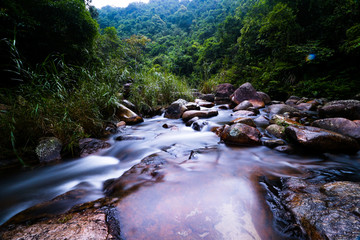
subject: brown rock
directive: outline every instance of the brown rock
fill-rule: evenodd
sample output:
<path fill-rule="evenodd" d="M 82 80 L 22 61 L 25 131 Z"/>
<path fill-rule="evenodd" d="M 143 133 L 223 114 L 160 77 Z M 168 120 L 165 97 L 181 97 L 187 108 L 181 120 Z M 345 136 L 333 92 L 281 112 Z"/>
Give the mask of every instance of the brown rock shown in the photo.
<path fill-rule="evenodd" d="M 258 129 L 255 128 L 245 124 L 239 123 L 230 126 L 226 124 L 220 135 L 221 140 L 225 142 L 226 144 L 243 145 L 259 145 L 261 144 L 260 137 L 261 139 L 261 134 Z"/>
<path fill-rule="evenodd" d="M 195 102 L 197 104 L 201 107 L 211 108 L 212 107 L 215 105 L 213 102 L 206 101 L 201 99 L 196 99 Z"/>
<path fill-rule="evenodd" d="M 322 119 L 314 121 L 312 125 L 312 126 L 328 130 L 339 133 L 343 135 L 351 137 L 359 141 L 360 139 L 360 126 L 356 122 L 343 118 L 325 118 L 327 119 Z"/>
<path fill-rule="evenodd" d="M 256 116 L 256 114 L 254 112 L 246 110 L 240 110 L 235 112 L 231 115 L 236 116 L 241 116 L 245 117 L 250 116 Z"/>
<path fill-rule="evenodd" d="M 287 136 L 294 141 L 302 146 L 315 151 L 328 152 L 335 152 L 354 153 L 359 150 L 359 144 L 353 139 L 349 137 L 330 131 L 314 127 L 304 126 L 294 126 L 287 127 L 285 131 Z"/>
<path fill-rule="evenodd" d="M 243 101 L 234 108 L 233 111 L 235 112 L 239 110 L 246 110 L 250 107 L 253 107 L 252 103 L 251 103 L 247 100 L 245 100 Z"/>
<path fill-rule="evenodd" d="M 186 111 L 187 111 L 186 105 L 187 103 L 188 102 L 182 99 L 178 99 L 178 100 L 174 102 L 166 109 L 164 117 L 166 118 L 173 119 L 177 119 L 181 118 L 182 114 Z"/>
<path fill-rule="evenodd" d="M 265 129 L 267 133 L 275 137 L 280 138 L 285 138 L 286 134 L 285 133 L 285 128 L 286 127 L 275 124 L 271 124 L 273 125 L 270 125 Z"/>
<path fill-rule="evenodd" d="M 256 126 L 253 119 L 251 118 L 245 117 L 242 117 L 235 119 L 230 122 L 230 125 L 238 123 L 242 123 L 253 127 L 257 127 Z"/>
<path fill-rule="evenodd" d="M 187 121 L 195 117 L 204 118 L 208 118 L 219 115 L 218 114 L 218 111 L 214 110 L 190 110 L 192 111 L 187 111 L 182 115 L 182 119 L 185 121 Z"/>
<path fill-rule="evenodd" d="M 247 100 L 252 103 L 254 107 L 261 107 L 265 106 L 265 103 L 263 101 L 261 96 L 257 93 L 255 89 L 251 84 L 247 82 L 239 87 L 231 96 L 231 100 L 237 104 L 240 104 L 242 101 Z"/>
<path fill-rule="evenodd" d="M 132 125 L 143 122 L 143 118 L 138 115 L 128 108 L 121 104 L 118 104 L 116 112 L 116 116 L 122 121 L 125 121 L 127 125 Z"/>
<path fill-rule="evenodd" d="M 217 86 L 215 92 L 215 97 L 218 98 L 225 98 L 229 99 L 232 94 L 233 94 L 236 89 L 233 85 L 228 83 L 224 83 Z"/>
<path fill-rule="evenodd" d="M 262 100 L 265 104 L 269 104 L 271 103 L 271 99 L 269 95 L 263 92 L 258 91 L 257 94 Z"/>
<path fill-rule="evenodd" d="M 295 108 L 285 104 L 272 104 L 274 105 L 270 105 L 268 109 L 271 115 L 276 114 L 283 114 L 287 112 L 291 113 L 295 112 L 299 112 L 299 110 Z"/>

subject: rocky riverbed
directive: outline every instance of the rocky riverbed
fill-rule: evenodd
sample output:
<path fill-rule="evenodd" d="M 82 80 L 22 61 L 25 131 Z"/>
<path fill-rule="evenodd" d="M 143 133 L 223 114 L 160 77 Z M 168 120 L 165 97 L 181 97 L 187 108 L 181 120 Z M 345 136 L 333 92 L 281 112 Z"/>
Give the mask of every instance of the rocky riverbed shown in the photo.
<path fill-rule="evenodd" d="M 329 101 L 325 99 L 309 99 L 292 96 L 285 102 L 274 101 L 265 93 L 256 91 L 249 82 L 237 88 L 229 84 L 219 85 L 214 95 L 201 95 L 192 103 L 179 99 L 166 109 L 162 115 L 149 119 L 143 119 L 125 105 L 119 106 L 118 117 L 121 121 L 108 126 L 112 134 L 109 140 L 85 139 L 80 143 L 82 159 L 54 166 L 26 175 L 48 175 L 35 184 L 8 183 L 8 178 L 1 179 L 2 195 L 12 200 L 1 200 L 0 205 L 4 208 L 20 209 L 27 195 L 21 198 L 16 196 L 26 189 L 35 192 L 30 196 L 35 199 L 40 193 L 37 186 L 48 178 L 59 178 L 65 187 L 51 194 L 45 195 L 58 187 L 55 183 L 41 192 L 46 196 L 28 205 L 33 206 L 17 214 L 20 210 L 4 211 L 0 235 L 4 239 L 356 239 L 360 237 L 360 215 L 359 211 L 360 189 L 360 154 L 360 102 L 355 100 Z M 48 151 L 42 151 L 42 156 L 59 156 Z M 104 168 L 110 175 L 97 176 Z M 111 158 L 111 164 L 104 159 Z"/>

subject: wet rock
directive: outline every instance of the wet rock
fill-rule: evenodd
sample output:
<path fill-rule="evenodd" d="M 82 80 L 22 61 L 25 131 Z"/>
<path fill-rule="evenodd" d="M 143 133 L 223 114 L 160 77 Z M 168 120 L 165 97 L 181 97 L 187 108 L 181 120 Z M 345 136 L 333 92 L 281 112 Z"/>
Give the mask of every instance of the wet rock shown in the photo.
<path fill-rule="evenodd" d="M 230 99 L 230 96 L 234 93 L 236 89 L 233 85 L 228 83 L 224 83 L 217 86 L 215 92 L 215 98 L 220 99 Z"/>
<path fill-rule="evenodd" d="M 185 125 L 189 127 L 190 126 L 195 122 L 199 120 L 199 117 L 195 117 L 187 121 Z"/>
<path fill-rule="evenodd" d="M 295 112 L 299 112 L 299 110 L 295 108 L 285 104 L 272 104 L 274 105 L 270 105 L 268 109 L 271 115 L 278 114 L 283 114 L 287 112 L 291 113 Z"/>
<path fill-rule="evenodd" d="M 306 148 L 310 149 L 314 151 L 327 152 L 335 152 L 354 153 L 359 150 L 359 144 L 353 139 L 349 137 L 330 131 L 314 127 L 306 126 L 297 126 L 293 125 L 286 128 L 285 132 L 288 137 L 295 142 L 300 145 Z"/>
<path fill-rule="evenodd" d="M 194 102 L 188 102 L 185 106 L 187 110 L 200 110 L 200 106 Z"/>
<path fill-rule="evenodd" d="M 293 177 L 283 179 L 283 189 L 280 193 L 281 201 L 294 217 L 297 224 L 301 225 L 304 232 L 308 235 L 309 239 L 350 240 L 358 239 L 360 236 L 360 219 L 359 215 L 360 203 L 360 184 L 346 181 L 339 181 L 328 183 L 316 183 Z"/>
<path fill-rule="evenodd" d="M 261 144 L 260 137 L 261 139 L 261 134 L 258 129 L 255 128 L 245 124 L 240 123 L 236 123 L 236 124 L 229 126 L 230 125 L 225 125 L 220 135 L 221 140 L 225 142 L 226 144 L 243 145 L 259 145 Z"/>
<path fill-rule="evenodd" d="M 251 107 L 253 107 L 253 105 L 247 100 L 245 100 L 243 101 L 234 108 L 233 111 L 235 112 L 239 110 L 246 110 Z"/>
<path fill-rule="evenodd" d="M 223 105 L 219 105 L 218 108 L 224 110 L 226 110 L 231 109 L 231 105 L 229 104 L 221 104 Z M 217 102 L 216 104 L 218 104 Z"/>
<path fill-rule="evenodd" d="M 41 163 L 46 163 L 61 160 L 61 156 L 62 144 L 60 140 L 54 137 L 50 137 L 48 138 L 43 138 L 39 143 L 35 151 Z"/>
<path fill-rule="evenodd" d="M 79 141 L 80 155 L 80 157 L 85 157 L 87 156 L 95 153 L 102 149 L 108 148 L 111 146 L 110 143 L 107 142 L 102 140 L 91 138 L 84 138 Z"/>
<path fill-rule="evenodd" d="M 268 139 L 270 140 L 266 140 L 262 141 L 263 145 L 268 147 L 270 148 L 274 148 L 280 146 L 286 145 L 287 144 L 283 141 L 285 140 L 279 139 Z"/>
<path fill-rule="evenodd" d="M 126 126 L 126 122 L 125 121 L 121 121 L 117 123 L 116 126 L 118 128 L 120 128 Z"/>
<path fill-rule="evenodd" d="M 262 100 L 265 104 L 269 104 L 271 103 L 271 99 L 269 95 L 263 92 L 258 91 L 257 94 Z"/>
<path fill-rule="evenodd" d="M 120 120 L 126 122 L 126 124 L 131 125 L 137 124 L 143 122 L 143 118 L 138 115 L 128 108 L 121 104 L 118 104 L 117 106 L 116 115 Z"/>
<path fill-rule="evenodd" d="M 262 98 L 251 84 L 247 82 L 240 86 L 231 96 L 231 100 L 237 104 L 240 104 L 242 101 L 247 100 L 252 103 L 253 106 L 257 108 L 260 108 L 265 106 L 265 104 Z"/>
<path fill-rule="evenodd" d="M 245 124 L 253 127 L 256 127 L 256 125 L 253 119 L 251 118 L 245 117 L 241 117 L 236 119 L 235 119 L 230 122 L 230 125 L 234 124 L 239 123 Z"/>
<path fill-rule="evenodd" d="M 273 136 L 279 138 L 283 138 L 281 139 L 285 138 L 286 134 L 285 133 L 285 128 L 286 127 L 275 124 L 271 124 L 273 125 L 270 125 L 265 129 L 267 133 Z"/>
<path fill-rule="evenodd" d="M 111 239 L 115 236 L 111 236 L 108 231 L 108 227 L 106 223 L 106 215 L 104 211 L 100 209 L 88 209 L 81 212 L 64 214 L 50 219 L 42 220 L 33 224 L 16 225 L 0 232 L 0 239 L 6 240 L 21 239 L 71 239 L 76 240 L 93 239 L 102 240 Z"/>
<path fill-rule="evenodd" d="M 192 111 L 187 111 L 182 115 L 182 119 L 185 121 L 187 121 L 195 117 L 204 118 L 208 118 L 219 115 L 217 110 L 190 110 Z"/>
<path fill-rule="evenodd" d="M 286 117 L 285 116 L 276 114 L 275 116 L 274 114 L 270 120 L 271 125 L 272 124 L 276 124 L 282 126 L 286 126 L 297 125 L 301 126 L 303 125 L 298 122 Z"/>
<path fill-rule="evenodd" d="M 118 136 L 114 139 L 117 141 L 127 141 L 136 140 L 134 141 L 139 140 L 144 140 L 145 138 L 143 137 L 131 135 L 126 135 L 122 136 Z"/>
<path fill-rule="evenodd" d="M 205 126 L 209 125 L 209 122 L 208 121 L 198 120 L 194 122 L 191 126 L 194 130 L 199 131 L 201 131 Z"/>
<path fill-rule="evenodd" d="M 144 185 L 148 185 L 154 183 L 162 181 L 164 173 L 160 171 L 164 165 L 168 163 L 167 159 L 169 154 L 161 153 L 159 154 L 154 154 L 147 157 L 127 171 L 120 177 L 116 179 L 107 180 L 104 184 L 104 191 L 107 196 L 118 197 L 122 197 L 127 195 Z"/>
<path fill-rule="evenodd" d="M 237 111 L 230 115 L 235 116 L 241 116 L 245 117 L 250 116 L 256 116 L 256 114 L 252 111 L 244 110 L 241 110 Z"/>
<path fill-rule="evenodd" d="M 353 121 L 343 118 L 325 118 L 327 119 L 322 119 L 314 121 L 311 126 L 317 127 L 335 132 L 339 133 L 343 135 L 351 137 L 359 141 L 360 141 L 360 125 Z"/>
<path fill-rule="evenodd" d="M 300 103 L 300 104 L 293 106 L 296 108 L 300 110 L 301 111 L 309 111 L 314 110 L 316 109 L 315 105 L 314 105 L 311 103 Z"/>
<path fill-rule="evenodd" d="M 321 108 L 318 109 L 318 111 L 320 118 L 332 118 L 339 117 L 346 118 L 351 120 L 355 120 L 360 119 L 360 101 L 356 100 L 339 100 L 337 101 L 333 101 L 326 104 Z"/>
<path fill-rule="evenodd" d="M 256 126 L 261 127 L 263 128 L 268 126 L 269 125 L 269 121 L 266 117 L 262 116 L 260 116 L 256 118 L 255 117 L 254 121 L 256 125 Z"/>
<path fill-rule="evenodd" d="M 187 109 L 185 105 L 187 104 L 187 101 L 182 99 L 178 99 L 178 100 L 174 102 L 166 109 L 164 117 L 166 118 L 173 119 L 179 119 Z"/>
<path fill-rule="evenodd" d="M 211 108 L 212 107 L 215 105 L 213 102 L 206 101 L 201 99 L 196 99 L 195 102 L 197 104 L 201 107 Z"/>

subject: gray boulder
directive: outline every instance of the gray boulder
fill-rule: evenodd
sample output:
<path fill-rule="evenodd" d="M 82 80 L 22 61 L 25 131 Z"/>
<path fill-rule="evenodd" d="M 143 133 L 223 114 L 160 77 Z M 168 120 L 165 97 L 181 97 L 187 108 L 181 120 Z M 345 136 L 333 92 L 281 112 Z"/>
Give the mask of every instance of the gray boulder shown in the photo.
<path fill-rule="evenodd" d="M 62 144 L 60 140 L 54 137 L 49 137 L 47 138 L 43 138 L 39 143 L 35 151 L 41 163 L 46 163 L 61 160 L 61 156 Z"/>
<path fill-rule="evenodd" d="M 360 101 L 358 100 L 339 100 L 337 101 L 333 101 L 326 104 L 322 107 L 318 109 L 318 111 L 320 118 L 330 118 L 339 117 L 346 118 L 352 120 L 356 120 L 360 119 Z"/>

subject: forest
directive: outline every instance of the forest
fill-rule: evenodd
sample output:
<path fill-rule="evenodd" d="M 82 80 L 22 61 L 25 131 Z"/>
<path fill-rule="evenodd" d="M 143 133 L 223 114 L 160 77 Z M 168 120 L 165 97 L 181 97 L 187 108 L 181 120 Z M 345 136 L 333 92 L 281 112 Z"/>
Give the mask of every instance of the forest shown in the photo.
<path fill-rule="evenodd" d="M 211 93 L 216 85 L 223 83 L 231 83 L 237 86 L 249 81 L 256 89 L 266 92 L 274 99 L 284 100 L 293 95 L 317 98 L 344 99 L 359 97 L 360 87 L 360 2 L 356 0 L 201 0 L 150 0 L 149 4 L 133 3 L 126 8 L 115 8 L 108 6 L 98 10 L 91 5 L 91 0 L 2 0 L 0 4 L 0 69 L 1 73 L 0 92 L 0 159 L 17 158 L 24 166 L 35 157 L 34 147 L 42 137 L 55 136 L 65 144 L 64 155 L 75 157 L 79 139 L 86 137 L 102 137 L 104 127 L 113 116 L 117 104 L 123 99 L 129 99 L 144 116 L 149 116 L 178 98 L 192 99 L 191 90 L 196 88 L 204 93 Z M 131 82 L 130 89 L 125 88 Z"/>

